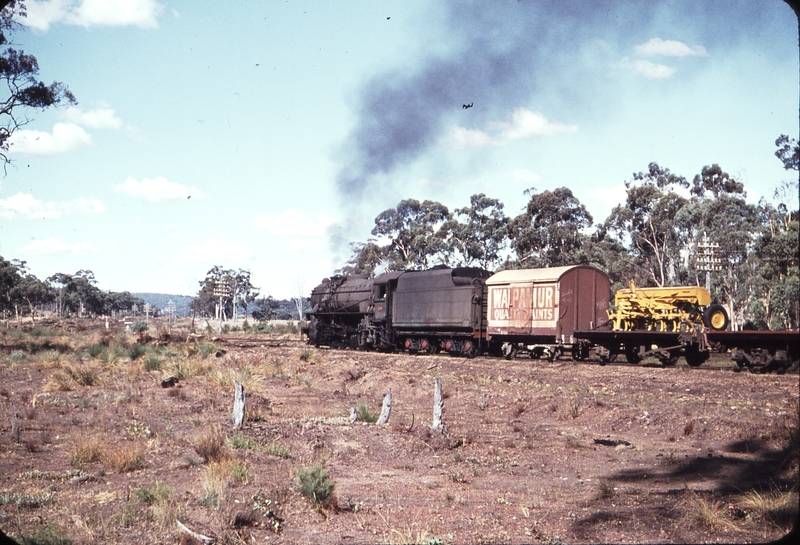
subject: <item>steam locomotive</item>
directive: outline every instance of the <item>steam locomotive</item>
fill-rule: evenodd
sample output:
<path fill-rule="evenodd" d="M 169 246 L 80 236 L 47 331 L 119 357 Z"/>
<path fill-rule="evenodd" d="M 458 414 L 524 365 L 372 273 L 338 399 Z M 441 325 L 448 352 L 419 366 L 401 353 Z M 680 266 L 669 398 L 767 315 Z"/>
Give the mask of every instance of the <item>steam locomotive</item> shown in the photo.
<path fill-rule="evenodd" d="M 690 366 L 699 366 L 709 358 L 711 350 L 729 349 L 740 370 L 746 366 L 752 371 L 784 371 L 798 360 L 799 332 L 724 332 L 729 320 L 719 320 L 700 308 L 681 310 L 684 315 L 701 318 L 668 321 L 673 326 L 640 330 L 614 330 L 609 315 L 610 281 L 606 273 L 592 266 L 578 265 L 538 269 L 509 270 L 494 273 L 478 268 L 438 266 L 428 270 L 387 272 L 372 279 L 362 275 L 336 276 L 326 279 L 312 291 L 306 332 L 309 345 L 387 351 L 406 350 L 412 354 L 447 352 L 452 355 L 472 357 L 484 354 L 513 358 L 526 353 L 532 358 L 553 360 L 568 354 L 575 360 L 587 359 L 593 349 L 602 363 L 611 362 L 623 354 L 629 363 L 638 363 L 648 356 L 656 357 L 665 365 L 674 365 L 682 355 Z M 686 305 L 686 297 L 678 297 L 675 304 Z"/>

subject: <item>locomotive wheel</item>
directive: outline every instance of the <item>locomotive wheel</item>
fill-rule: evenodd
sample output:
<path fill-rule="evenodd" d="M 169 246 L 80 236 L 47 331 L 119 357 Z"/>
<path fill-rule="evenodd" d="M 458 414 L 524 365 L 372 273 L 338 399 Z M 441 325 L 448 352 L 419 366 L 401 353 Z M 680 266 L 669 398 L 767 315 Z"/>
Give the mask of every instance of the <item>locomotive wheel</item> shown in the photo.
<path fill-rule="evenodd" d="M 716 330 L 727 330 L 729 323 L 729 318 L 724 306 L 717 304 L 712 304 L 706 308 L 703 314 L 703 321 L 706 327 Z"/>

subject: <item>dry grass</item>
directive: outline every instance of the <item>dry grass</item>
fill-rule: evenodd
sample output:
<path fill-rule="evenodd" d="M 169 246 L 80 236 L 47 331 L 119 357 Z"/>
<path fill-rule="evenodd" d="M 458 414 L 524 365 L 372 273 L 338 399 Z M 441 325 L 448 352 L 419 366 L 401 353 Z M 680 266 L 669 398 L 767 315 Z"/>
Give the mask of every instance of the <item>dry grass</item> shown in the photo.
<path fill-rule="evenodd" d="M 126 473 L 141 469 L 145 466 L 145 457 L 146 449 L 143 444 L 135 444 L 131 447 L 130 443 L 126 443 L 120 445 L 108 448 L 103 452 L 102 457 L 103 462 L 116 472 L 121 473 Z"/>
<path fill-rule="evenodd" d="M 78 469 L 82 468 L 85 464 L 100 461 L 103 455 L 103 449 L 104 445 L 98 437 L 93 435 L 79 435 L 70 454 L 70 461 L 72 466 Z"/>
<path fill-rule="evenodd" d="M 730 520 L 728 511 L 718 500 L 707 500 L 699 496 L 695 495 L 687 501 L 687 515 L 692 522 L 697 525 L 715 532 L 722 531 L 738 531 L 737 526 Z"/>
<path fill-rule="evenodd" d="M 169 374 L 181 380 L 184 380 L 194 376 L 203 375 L 207 374 L 209 371 L 209 366 L 194 360 L 177 360 L 172 363 L 168 371 Z"/>
<path fill-rule="evenodd" d="M 50 374 L 47 382 L 43 388 L 43 392 L 65 392 L 73 390 L 75 383 L 73 379 L 65 372 L 61 370 L 57 370 Z"/>
<path fill-rule="evenodd" d="M 193 443 L 195 451 L 208 462 L 222 461 L 225 457 L 224 447 L 226 440 L 226 436 L 222 429 L 216 426 L 206 428 L 198 434 Z"/>
<path fill-rule="evenodd" d="M 254 375 L 251 367 L 245 367 L 239 370 L 231 368 L 216 369 L 209 374 L 209 380 L 216 383 L 226 390 L 234 390 L 234 382 L 238 381 L 246 391 L 252 391 L 258 388 L 264 378 L 259 375 Z"/>
<path fill-rule="evenodd" d="M 84 386 L 91 386 L 97 383 L 98 379 L 98 374 L 96 370 L 90 366 L 80 365 L 65 365 L 63 368 L 66 373 L 78 384 Z"/>
<path fill-rule="evenodd" d="M 755 490 L 751 490 L 738 498 L 736 502 L 739 508 L 745 512 L 757 517 L 764 517 L 777 522 L 797 520 L 798 515 L 798 496 L 797 492 L 789 492 L 771 491 L 763 494 Z"/>
<path fill-rule="evenodd" d="M 227 488 L 232 481 L 243 482 L 240 477 L 242 465 L 236 460 L 227 458 L 211 462 L 205 468 L 201 481 L 204 496 L 199 501 L 208 507 L 216 509 L 225 504 Z"/>

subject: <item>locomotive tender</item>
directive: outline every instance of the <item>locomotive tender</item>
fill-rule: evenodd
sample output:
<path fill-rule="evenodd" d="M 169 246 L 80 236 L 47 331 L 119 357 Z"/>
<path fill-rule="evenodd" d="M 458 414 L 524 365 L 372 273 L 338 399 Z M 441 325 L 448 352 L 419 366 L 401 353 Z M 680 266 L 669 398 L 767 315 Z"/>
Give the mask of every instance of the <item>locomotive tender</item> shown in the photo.
<path fill-rule="evenodd" d="M 503 355 L 509 359 L 526 352 L 530 357 L 552 360 L 568 353 L 576 360 L 586 359 L 593 347 L 602 364 L 614 361 L 622 353 L 629 363 L 638 363 L 648 356 L 656 357 L 664 366 L 673 365 L 682 355 L 690 366 L 699 366 L 709 358 L 711 350 L 730 350 L 739 370 L 746 366 L 752 371 L 783 371 L 797 367 L 800 337 L 797 331 L 724 331 L 728 325 L 727 316 L 719 320 L 719 305 L 703 306 L 704 298 L 688 292 L 697 300 L 692 308 L 687 307 L 688 295 L 675 300 L 676 310 L 664 305 L 664 294 L 649 288 L 639 290 L 645 298 L 639 302 L 637 308 L 649 300 L 658 328 L 615 330 L 610 315 L 618 322 L 620 310 L 609 314 L 610 280 L 604 272 L 592 266 L 577 265 L 539 269 L 506 270 L 494 274 L 479 268 L 451 268 L 440 266 L 428 270 L 387 272 L 371 279 L 363 275 L 337 276 L 326 279 L 312 291 L 307 333 L 310 344 L 335 348 L 372 349 L 384 351 L 407 350 L 411 353 L 447 353 L 470 357 L 482 354 Z M 679 320 L 673 319 L 684 314 L 689 317 Z"/>

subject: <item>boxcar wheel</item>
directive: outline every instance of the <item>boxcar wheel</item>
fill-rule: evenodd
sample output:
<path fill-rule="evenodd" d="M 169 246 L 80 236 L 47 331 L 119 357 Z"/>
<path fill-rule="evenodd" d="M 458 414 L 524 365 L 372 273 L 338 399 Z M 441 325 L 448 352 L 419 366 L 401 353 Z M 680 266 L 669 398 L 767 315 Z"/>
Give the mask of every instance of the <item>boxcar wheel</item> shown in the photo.
<path fill-rule="evenodd" d="M 628 363 L 633 364 L 639 364 L 642 360 L 639 350 L 639 346 L 631 345 L 627 345 L 625 348 L 625 356 Z"/>

